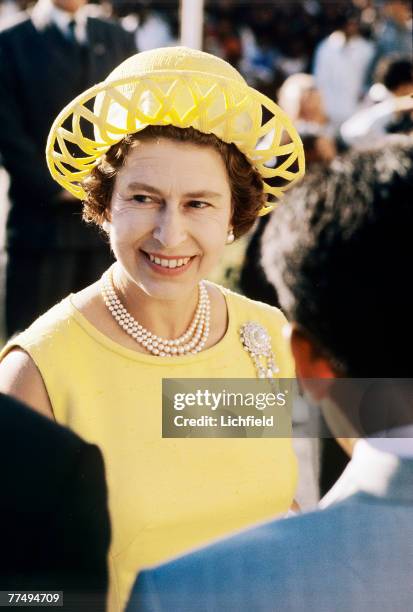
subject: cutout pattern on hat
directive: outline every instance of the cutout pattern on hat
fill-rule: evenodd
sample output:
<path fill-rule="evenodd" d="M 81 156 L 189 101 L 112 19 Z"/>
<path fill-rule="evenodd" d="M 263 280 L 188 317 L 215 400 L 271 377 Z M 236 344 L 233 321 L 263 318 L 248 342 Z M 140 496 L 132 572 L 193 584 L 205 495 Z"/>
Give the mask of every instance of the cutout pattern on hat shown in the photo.
<path fill-rule="evenodd" d="M 114 80 L 109 76 L 106 81 L 91 88 L 72 102 L 61 112 L 52 126 L 47 145 L 47 162 L 52 175 L 61 186 L 80 199 L 84 199 L 86 195 L 81 184 L 111 146 L 120 141 L 126 134 L 139 132 L 149 125 L 173 125 L 181 128 L 192 127 L 204 133 L 212 133 L 225 142 L 235 144 L 262 176 L 266 193 L 271 197 L 280 198 L 286 189 L 304 174 L 304 155 L 301 141 L 289 117 L 270 99 L 247 85 L 245 81 L 203 72 L 173 69 L 139 74 Z M 269 202 L 259 214 L 266 214 L 276 206 L 276 202 Z M 263 123 L 263 114 L 270 118 Z"/>

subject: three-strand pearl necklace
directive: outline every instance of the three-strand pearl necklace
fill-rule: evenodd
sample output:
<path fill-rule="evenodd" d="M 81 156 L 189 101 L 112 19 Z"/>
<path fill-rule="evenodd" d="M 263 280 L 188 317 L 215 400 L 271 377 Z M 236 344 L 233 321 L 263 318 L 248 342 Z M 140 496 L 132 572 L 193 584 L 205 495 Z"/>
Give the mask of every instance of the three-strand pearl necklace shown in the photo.
<path fill-rule="evenodd" d="M 199 282 L 199 300 L 194 317 L 187 331 L 177 339 L 166 339 L 153 334 L 138 323 L 126 309 L 118 298 L 114 287 L 111 267 L 102 277 L 101 291 L 104 302 L 111 314 L 122 329 L 149 352 L 154 355 L 162 357 L 180 356 L 199 353 L 204 347 L 209 334 L 210 324 L 210 303 L 207 290 L 203 281 Z"/>

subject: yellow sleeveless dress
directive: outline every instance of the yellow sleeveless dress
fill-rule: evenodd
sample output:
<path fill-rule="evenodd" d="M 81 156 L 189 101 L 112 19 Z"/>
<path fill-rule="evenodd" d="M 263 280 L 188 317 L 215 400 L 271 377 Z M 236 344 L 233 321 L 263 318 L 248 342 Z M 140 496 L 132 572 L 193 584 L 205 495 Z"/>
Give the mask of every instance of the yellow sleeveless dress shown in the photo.
<path fill-rule="evenodd" d="M 286 512 L 292 503 L 297 477 L 297 466 L 290 439 L 260 439 L 244 438 L 162 439 L 161 434 L 161 378 L 256 378 L 253 361 L 242 346 L 239 337 L 239 327 L 248 320 L 262 323 L 271 335 L 275 360 L 280 369 L 279 377 L 294 377 L 292 358 L 282 332 L 286 320 L 279 310 L 243 297 L 220 287 L 227 302 L 229 321 L 227 332 L 218 344 L 200 353 L 177 358 L 161 358 L 140 353 L 123 347 L 100 332 L 73 306 L 70 296 L 47 312 L 3 349 L 0 359 L 13 347 L 21 347 L 33 358 L 44 380 L 57 422 L 69 427 L 86 440 L 98 444 L 104 454 L 112 525 L 112 540 L 110 554 L 110 579 L 109 612 L 123 610 L 138 571 L 145 566 L 156 564 L 223 535 Z"/>

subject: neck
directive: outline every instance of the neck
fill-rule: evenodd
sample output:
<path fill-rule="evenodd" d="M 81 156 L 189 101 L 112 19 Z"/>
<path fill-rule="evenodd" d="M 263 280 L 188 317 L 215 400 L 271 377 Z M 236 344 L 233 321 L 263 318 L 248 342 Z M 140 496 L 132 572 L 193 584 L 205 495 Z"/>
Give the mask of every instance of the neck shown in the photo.
<path fill-rule="evenodd" d="M 148 295 L 137 285 L 129 280 L 119 266 L 115 266 L 113 273 L 113 281 L 116 293 L 126 309 L 138 323 L 154 334 L 163 338 L 174 339 L 182 335 L 192 322 L 199 300 L 199 288 L 197 284 L 190 293 L 182 296 L 176 300 L 157 299 Z"/>

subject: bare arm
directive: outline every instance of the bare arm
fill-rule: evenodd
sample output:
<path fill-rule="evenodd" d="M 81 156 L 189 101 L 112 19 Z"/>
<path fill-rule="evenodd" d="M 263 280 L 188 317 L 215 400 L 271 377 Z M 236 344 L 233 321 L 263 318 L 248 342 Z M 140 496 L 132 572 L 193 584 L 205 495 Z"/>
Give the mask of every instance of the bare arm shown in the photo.
<path fill-rule="evenodd" d="M 13 348 L 0 363 L 0 391 L 17 399 L 25 403 L 48 418 L 54 420 L 52 408 L 48 394 L 42 377 L 32 358 L 23 350 L 18 348 Z"/>

